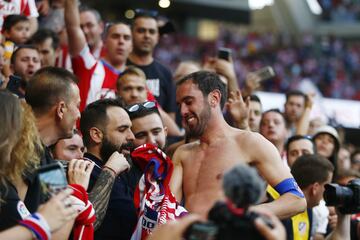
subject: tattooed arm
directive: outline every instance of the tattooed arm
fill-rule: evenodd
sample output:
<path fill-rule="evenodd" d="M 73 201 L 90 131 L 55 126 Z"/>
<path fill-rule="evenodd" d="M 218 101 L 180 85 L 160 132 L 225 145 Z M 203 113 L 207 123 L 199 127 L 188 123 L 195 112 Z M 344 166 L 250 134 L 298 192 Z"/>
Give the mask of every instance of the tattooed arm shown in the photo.
<path fill-rule="evenodd" d="M 115 176 L 110 170 L 105 168 L 101 172 L 92 190 L 88 195 L 89 196 L 89 200 L 93 205 L 94 211 L 95 209 L 96 220 L 94 224 L 94 227 L 96 231 L 100 226 L 105 216 L 113 185 L 115 180 Z"/>
<path fill-rule="evenodd" d="M 106 214 L 108 204 L 113 185 L 116 177 L 121 173 L 129 169 L 130 166 L 123 154 L 121 154 L 116 151 L 110 157 L 104 166 L 94 186 L 89 194 L 89 199 L 92 203 L 95 211 L 96 216 L 96 220 L 94 224 L 95 231 L 99 228 Z"/>

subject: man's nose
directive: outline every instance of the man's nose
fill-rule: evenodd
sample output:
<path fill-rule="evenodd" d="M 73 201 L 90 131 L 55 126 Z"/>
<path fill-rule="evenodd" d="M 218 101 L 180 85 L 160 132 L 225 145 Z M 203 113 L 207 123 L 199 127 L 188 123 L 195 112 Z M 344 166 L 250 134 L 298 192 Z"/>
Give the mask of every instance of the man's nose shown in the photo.
<path fill-rule="evenodd" d="M 180 107 L 180 112 L 182 117 L 187 116 L 185 115 L 189 112 L 188 109 L 185 104 L 181 104 Z"/>
<path fill-rule="evenodd" d="M 156 140 L 155 135 L 154 137 L 151 133 L 148 137 L 148 142 L 154 144 L 156 144 Z"/>
<path fill-rule="evenodd" d="M 134 141 L 135 139 L 133 132 L 129 129 L 128 135 L 127 136 L 127 140 L 130 141 Z"/>

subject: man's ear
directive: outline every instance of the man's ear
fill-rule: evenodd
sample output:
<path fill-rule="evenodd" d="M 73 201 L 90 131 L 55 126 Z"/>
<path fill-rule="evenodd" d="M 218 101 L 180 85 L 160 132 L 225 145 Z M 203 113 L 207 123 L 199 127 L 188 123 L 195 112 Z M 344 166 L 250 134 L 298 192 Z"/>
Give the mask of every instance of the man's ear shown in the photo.
<path fill-rule="evenodd" d="M 164 132 L 166 138 L 168 134 L 168 129 L 165 125 L 164 128 Z"/>
<path fill-rule="evenodd" d="M 99 129 L 95 127 L 91 127 L 93 128 L 90 128 L 89 133 L 91 139 L 94 143 L 99 144 L 102 142 L 104 135 L 103 137 L 103 132 Z"/>
<path fill-rule="evenodd" d="M 56 106 L 56 115 L 58 119 L 62 120 L 64 118 L 64 114 L 66 110 L 65 111 L 66 107 L 66 103 L 64 101 L 60 101 Z"/>
<path fill-rule="evenodd" d="M 312 184 L 311 187 L 311 191 L 312 195 L 316 195 L 319 190 L 320 184 L 317 182 L 316 182 Z"/>
<path fill-rule="evenodd" d="M 103 34 L 105 29 L 105 25 L 103 21 L 102 20 L 99 24 L 99 25 L 101 29 L 101 34 Z"/>
<path fill-rule="evenodd" d="M 221 94 L 219 90 L 216 89 L 212 91 L 209 95 L 210 106 L 213 107 L 215 107 L 217 104 L 218 102 L 220 105 L 221 99 Z"/>

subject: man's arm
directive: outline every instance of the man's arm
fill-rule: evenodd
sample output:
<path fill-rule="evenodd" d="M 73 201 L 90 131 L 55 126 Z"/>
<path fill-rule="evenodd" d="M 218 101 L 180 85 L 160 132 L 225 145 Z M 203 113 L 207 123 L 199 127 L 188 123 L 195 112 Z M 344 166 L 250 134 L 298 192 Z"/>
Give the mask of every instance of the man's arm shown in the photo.
<path fill-rule="evenodd" d="M 30 35 L 32 36 L 38 29 L 38 22 L 37 17 L 29 17 L 28 20 L 29 18 L 30 26 Z"/>
<path fill-rule="evenodd" d="M 95 230 L 101 225 L 104 218 L 106 214 L 108 204 L 112 189 L 116 176 L 123 172 L 129 170 L 130 166 L 123 154 L 121 154 L 116 151 L 110 157 L 106 163 L 95 184 L 91 192 L 88 194 L 90 202 L 92 202 L 93 206 L 95 210 L 96 218 L 94 225 Z"/>
<path fill-rule="evenodd" d="M 350 240 L 351 236 L 350 234 L 351 216 L 350 214 L 345 215 L 338 212 L 337 211 L 338 219 L 338 223 L 335 228 L 334 231 L 329 234 L 326 238 L 326 240 Z"/>
<path fill-rule="evenodd" d="M 172 161 L 174 166 L 174 170 L 170 181 L 170 187 L 171 191 L 175 196 L 177 201 L 180 202 L 182 201 L 182 195 L 183 191 L 182 189 L 183 173 L 183 169 L 181 159 L 181 152 L 183 151 L 183 147 L 181 145 L 175 152 L 173 156 Z"/>
<path fill-rule="evenodd" d="M 89 197 L 89 201 L 93 204 L 93 208 L 95 209 L 96 220 L 94 224 L 95 231 L 100 226 L 105 216 L 112 189 L 115 179 L 115 175 L 114 175 L 107 169 L 103 169 L 98 178 L 91 192 L 90 191 L 88 195 Z"/>
<path fill-rule="evenodd" d="M 293 178 L 291 174 L 289 169 L 284 165 L 276 148 L 267 140 L 259 134 L 255 133 L 248 133 L 252 135 L 247 142 L 251 157 L 255 161 L 251 161 L 257 168 L 259 172 L 270 185 L 274 187 L 286 179 Z M 286 192 L 273 202 L 261 204 L 253 208 L 265 208 L 271 211 L 281 219 L 288 218 L 293 216 L 301 212 L 305 211 L 306 207 L 306 201 L 304 197 L 300 197 L 290 192 Z M 300 188 L 296 188 L 300 191 Z"/>
<path fill-rule="evenodd" d="M 314 95 L 315 94 L 307 94 L 306 96 L 305 107 L 304 111 L 302 115 L 296 125 L 296 134 L 299 135 L 307 135 L 309 129 L 310 121 L 310 115 L 312 110 L 314 99 L 313 101 Z"/>
<path fill-rule="evenodd" d="M 69 41 L 69 51 L 71 56 L 74 57 L 79 55 L 86 45 L 86 39 L 84 34 L 81 29 L 80 24 L 80 16 L 78 6 L 78 0 L 66 0 L 65 3 L 65 23 L 67 31 Z"/>

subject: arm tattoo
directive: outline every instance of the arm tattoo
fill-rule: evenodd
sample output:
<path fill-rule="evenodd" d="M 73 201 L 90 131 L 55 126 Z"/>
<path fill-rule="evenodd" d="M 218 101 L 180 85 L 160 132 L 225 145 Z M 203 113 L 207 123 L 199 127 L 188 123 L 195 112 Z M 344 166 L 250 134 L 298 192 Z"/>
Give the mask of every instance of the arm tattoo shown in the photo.
<path fill-rule="evenodd" d="M 100 226 L 106 214 L 107 209 L 110 196 L 114 182 L 115 178 L 108 170 L 102 170 L 92 190 L 89 194 L 89 200 L 93 205 L 95 211 L 96 219 L 94 226 L 95 230 L 97 230 Z"/>

